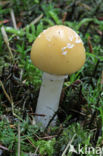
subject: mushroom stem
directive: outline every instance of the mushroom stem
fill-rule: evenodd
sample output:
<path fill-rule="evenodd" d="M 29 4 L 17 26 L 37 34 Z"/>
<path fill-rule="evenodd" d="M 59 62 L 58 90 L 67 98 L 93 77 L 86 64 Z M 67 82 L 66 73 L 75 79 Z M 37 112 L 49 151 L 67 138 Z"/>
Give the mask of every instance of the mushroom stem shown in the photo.
<path fill-rule="evenodd" d="M 51 74 L 44 73 L 42 79 L 42 84 L 40 90 L 39 96 L 36 109 L 36 114 L 41 114 L 39 117 L 39 115 L 35 117 L 35 119 L 37 123 L 41 123 L 43 127 L 46 127 L 48 124 L 50 120 L 58 109 L 59 105 L 59 102 L 62 89 L 64 80 L 67 76 L 66 75 L 64 76 L 51 75 Z M 54 126 L 56 122 L 56 118 L 58 117 L 55 117 L 51 123 L 52 126 Z"/>

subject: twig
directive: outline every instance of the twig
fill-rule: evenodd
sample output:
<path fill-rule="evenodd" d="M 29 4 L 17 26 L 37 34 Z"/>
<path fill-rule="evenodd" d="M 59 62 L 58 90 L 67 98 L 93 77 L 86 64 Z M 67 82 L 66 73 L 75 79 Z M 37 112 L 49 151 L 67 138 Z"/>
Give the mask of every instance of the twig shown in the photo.
<path fill-rule="evenodd" d="M 58 139 L 62 133 L 63 131 L 63 126 L 64 125 L 60 124 L 57 134 L 56 139 Z"/>
<path fill-rule="evenodd" d="M 0 79 L 0 83 L 3 91 L 9 102 L 12 103 L 12 101 L 7 93 L 1 80 Z"/>
<path fill-rule="evenodd" d="M 46 127 L 44 131 L 46 131 L 49 126 L 56 116 L 58 112 L 59 111 L 56 111 L 50 120 Z"/>
<path fill-rule="evenodd" d="M 45 114 L 41 114 L 33 113 L 29 113 L 29 114 L 37 116 L 41 116 L 45 117 L 46 115 Z"/>
<path fill-rule="evenodd" d="M 90 53 L 93 53 L 93 50 L 90 38 L 90 35 L 88 38 L 88 45 Z"/>
<path fill-rule="evenodd" d="M 64 13 L 64 14 L 62 18 L 62 22 L 64 23 L 67 17 L 67 14 L 69 13 L 65 12 Z"/>
<path fill-rule="evenodd" d="M 65 156 L 66 153 L 69 147 L 72 143 L 73 142 L 75 137 L 76 137 L 76 134 L 74 134 L 74 136 L 72 138 L 68 143 L 66 147 L 61 156 Z"/>
<path fill-rule="evenodd" d="M 0 6 L 4 6 L 10 3 L 10 1 L 1 1 L 0 4 Z"/>
<path fill-rule="evenodd" d="M 52 136 L 41 137 L 41 139 L 49 140 L 58 136 L 56 135 Z"/>
<path fill-rule="evenodd" d="M 11 17 L 13 24 L 14 28 L 17 30 L 18 29 L 16 23 L 16 21 L 13 9 L 10 10 Z"/>
<path fill-rule="evenodd" d="M 2 149 L 8 151 L 10 150 L 8 148 L 3 146 L 0 144 L 0 149 Z"/>
<path fill-rule="evenodd" d="M 39 21 L 43 16 L 43 14 L 42 14 L 39 16 L 35 19 L 34 18 L 34 22 L 33 20 L 32 22 L 23 28 L 22 29 L 22 30 L 26 30 L 26 28 L 27 26 L 30 27 L 30 25 L 35 24 L 38 22 L 39 22 Z M 13 34 L 10 39 L 11 41 L 13 37 L 17 36 L 17 34 Z"/>
<path fill-rule="evenodd" d="M 18 123 L 18 156 L 20 156 L 20 125 Z"/>
<path fill-rule="evenodd" d="M 90 23 L 89 21 L 85 29 L 84 34 L 86 34 L 89 28 L 93 22 L 94 21 L 90 21 Z"/>
<path fill-rule="evenodd" d="M 39 16 L 30 23 L 30 24 L 23 28 L 23 30 L 25 30 L 27 26 L 33 25 L 40 21 L 40 20 L 43 16 L 43 14 L 42 14 Z"/>
<path fill-rule="evenodd" d="M 20 81 L 22 81 L 23 73 L 23 69 L 21 69 L 20 74 Z"/>
<path fill-rule="evenodd" d="M 98 112 L 98 110 L 96 108 L 93 113 L 89 122 L 89 129 L 91 129 L 92 125 L 92 124 L 95 120 L 96 116 Z M 100 103 L 100 96 L 101 92 L 100 92 L 98 97 L 97 102 L 95 106 L 98 108 Z"/>
<path fill-rule="evenodd" d="M 1 28 L 1 33 L 2 31 L 3 38 L 6 44 L 10 54 L 12 61 L 13 59 L 13 55 L 11 49 L 9 45 L 9 42 L 8 37 L 5 30 L 3 26 Z"/>
<path fill-rule="evenodd" d="M 18 29 L 17 27 L 15 15 L 13 9 L 11 9 L 10 12 L 13 25 L 13 26 L 17 31 Z M 17 39 L 19 39 L 19 36 L 17 36 Z"/>
<path fill-rule="evenodd" d="M 14 109 L 14 104 L 13 100 L 8 94 L 5 89 L 3 84 L 1 80 L 0 79 L 0 84 L 5 95 L 11 105 L 12 109 L 12 114 L 17 118 L 22 121 L 23 121 L 19 116 L 15 114 Z"/>
<path fill-rule="evenodd" d="M 27 139 L 28 141 L 35 149 L 36 147 L 29 138 L 28 136 Z"/>
<path fill-rule="evenodd" d="M 91 7 L 86 4 L 82 3 L 80 3 L 80 5 L 89 11 L 91 10 Z"/>
<path fill-rule="evenodd" d="M 34 156 L 36 156 L 36 155 L 38 151 L 39 147 L 38 145 L 35 151 Z"/>
<path fill-rule="evenodd" d="M 74 109 L 71 109 L 69 110 L 75 113 L 77 113 L 83 116 L 85 116 L 87 115 L 82 112 L 80 112 Z"/>
<path fill-rule="evenodd" d="M 95 77 L 95 75 L 99 66 L 100 62 L 100 60 L 97 60 L 97 62 L 93 71 L 92 76 L 93 77 Z"/>
<path fill-rule="evenodd" d="M 103 72 L 102 70 L 101 79 L 101 85 L 103 85 Z"/>

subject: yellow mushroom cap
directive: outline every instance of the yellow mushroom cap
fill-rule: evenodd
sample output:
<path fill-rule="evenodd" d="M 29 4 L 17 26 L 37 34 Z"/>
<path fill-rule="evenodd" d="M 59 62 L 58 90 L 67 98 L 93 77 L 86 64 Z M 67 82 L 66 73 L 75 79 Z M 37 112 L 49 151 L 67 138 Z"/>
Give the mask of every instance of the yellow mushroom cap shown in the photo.
<path fill-rule="evenodd" d="M 85 53 L 85 49 L 83 45 L 83 43 L 79 36 L 75 31 L 68 27 L 61 25 L 55 25 L 57 26 L 53 26 L 45 30 L 37 37 L 32 46 L 31 53 L 31 59 L 34 65 L 40 69 L 41 70 L 48 73 L 56 75 L 62 75 L 71 74 L 77 71 L 82 67 L 85 62 L 85 57 L 86 59 Z"/>

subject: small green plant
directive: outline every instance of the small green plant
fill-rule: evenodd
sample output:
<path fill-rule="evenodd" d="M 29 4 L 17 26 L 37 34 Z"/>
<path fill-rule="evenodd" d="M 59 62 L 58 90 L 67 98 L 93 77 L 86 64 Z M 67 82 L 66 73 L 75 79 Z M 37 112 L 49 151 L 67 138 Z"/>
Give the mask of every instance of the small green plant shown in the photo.
<path fill-rule="evenodd" d="M 23 42 L 22 45 L 23 46 L 17 45 L 17 52 L 21 53 L 20 54 L 19 58 L 20 60 L 20 62 L 19 67 L 22 68 L 24 73 L 23 74 L 23 78 L 25 81 L 25 78 L 27 83 L 31 83 L 37 86 L 39 86 L 41 82 L 40 78 L 41 76 L 41 72 L 35 67 L 34 66 L 31 62 L 30 57 L 28 54 L 28 51 L 30 51 L 31 47 L 27 47 L 29 48 L 25 50 L 25 45 Z"/>
<path fill-rule="evenodd" d="M 54 152 L 55 139 L 51 139 L 53 140 L 47 140 L 49 141 L 41 140 L 36 142 L 38 143 L 36 143 L 39 148 L 40 154 L 45 155 L 47 154 L 48 156 L 52 156 Z"/>

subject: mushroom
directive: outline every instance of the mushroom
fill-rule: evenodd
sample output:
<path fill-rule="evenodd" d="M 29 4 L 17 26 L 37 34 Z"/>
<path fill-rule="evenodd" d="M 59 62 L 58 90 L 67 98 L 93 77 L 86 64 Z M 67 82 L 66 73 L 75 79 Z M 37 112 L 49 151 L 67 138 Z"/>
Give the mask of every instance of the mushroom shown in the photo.
<path fill-rule="evenodd" d="M 54 115 L 57 110 L 58 110 L 60 97 L 63 85 L 64 79 L 69 75 L 79 70 L 84 64 L 86 56 L 85 55 L 85 49 L 83 45 L 83 43 L 79 36 L 75 31 L 68 27 L 61 25 L 57 25 L 50 27 L 42 32 L 37 38 L 35 41 L 32 46 L 31 53 L 31 59 L 33 64 L 45 73 L 43 73 L 42 83 L 36 109 L 36 113 L 37 115 L 35 119 L 37 123 L 41 123 L 43 127 L 47 126 L 50 120 Z M 52 126 L 56 124 L 56 116 L 51 123 Z"/>

